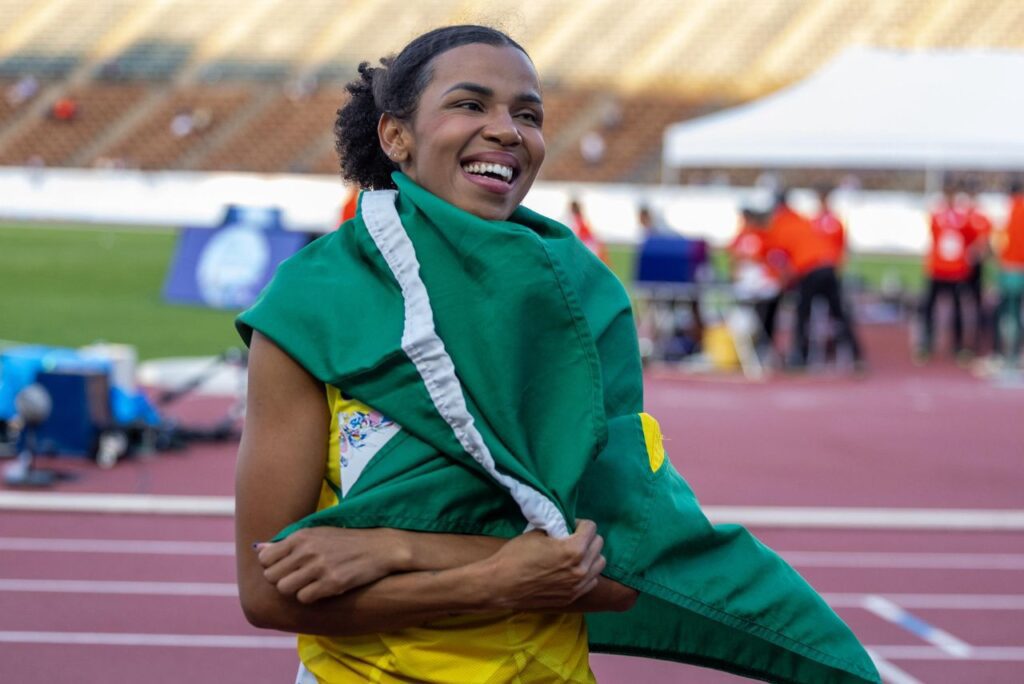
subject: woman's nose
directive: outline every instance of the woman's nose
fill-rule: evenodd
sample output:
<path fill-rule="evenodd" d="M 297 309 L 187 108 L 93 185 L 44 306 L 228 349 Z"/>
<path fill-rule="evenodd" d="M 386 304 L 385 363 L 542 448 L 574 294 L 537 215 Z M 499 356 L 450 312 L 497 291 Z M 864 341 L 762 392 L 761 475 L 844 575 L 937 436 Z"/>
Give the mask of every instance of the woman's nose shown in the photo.
<path fill-rule="evenodd" d="M 503 146 L 514 146 L 522 143 L 523 138 L 514 119 L 506 112 L 501 113 L 496 113 L 483 131 L 483 135 L 487 138 L 499 143 Z"/>

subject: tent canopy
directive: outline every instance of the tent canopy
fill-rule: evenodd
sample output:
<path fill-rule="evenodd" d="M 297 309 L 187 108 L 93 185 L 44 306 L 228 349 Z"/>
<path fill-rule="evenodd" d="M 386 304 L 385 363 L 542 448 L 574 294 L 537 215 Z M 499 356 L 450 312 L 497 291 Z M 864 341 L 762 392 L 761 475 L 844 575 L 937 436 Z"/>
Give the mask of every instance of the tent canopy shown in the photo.
<path fill-rule="evenodd" d="M 1000 51 L 963 51 L 909 52 L 857 49 L 844 54 L 805 81 L 748 104 L 668 127 L 664 134 L 663 161 L 666 168 L 720 167 L 1023 170 L 1024 166 L 1024 52 Z"/>

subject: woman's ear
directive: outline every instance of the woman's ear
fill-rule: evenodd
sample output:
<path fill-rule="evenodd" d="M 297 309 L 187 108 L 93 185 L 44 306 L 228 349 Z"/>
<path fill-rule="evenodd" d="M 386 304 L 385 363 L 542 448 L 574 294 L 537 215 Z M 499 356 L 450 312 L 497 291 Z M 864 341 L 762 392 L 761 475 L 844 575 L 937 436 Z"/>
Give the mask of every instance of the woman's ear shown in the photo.
<path fill-rule="evenodd" d="M 411 148 L 411 137 L 404 122 L 388 113 L 383 113 L 380 118 L 378 125 L 378 135 L 383 152 L 395 163 L 401 165 L 408 159 Z"/>

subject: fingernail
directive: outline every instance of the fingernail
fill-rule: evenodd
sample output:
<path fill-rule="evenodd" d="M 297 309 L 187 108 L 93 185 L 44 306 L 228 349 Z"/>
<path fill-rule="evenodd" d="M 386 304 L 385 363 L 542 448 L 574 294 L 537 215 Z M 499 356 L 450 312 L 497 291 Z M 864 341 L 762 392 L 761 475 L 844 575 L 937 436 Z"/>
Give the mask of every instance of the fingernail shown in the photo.
<path fill-rule="evenodd" d="M 258 550 L 263 546 L 263 542 L 255 542 L 251 545 L 254 550 Z"/>

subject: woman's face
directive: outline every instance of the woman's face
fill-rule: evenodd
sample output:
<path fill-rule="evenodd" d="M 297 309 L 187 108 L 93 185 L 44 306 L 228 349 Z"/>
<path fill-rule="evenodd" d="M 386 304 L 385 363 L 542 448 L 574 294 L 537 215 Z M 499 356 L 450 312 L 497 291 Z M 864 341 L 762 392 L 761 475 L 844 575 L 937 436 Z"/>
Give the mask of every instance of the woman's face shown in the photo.
<path fill-rule="evenodd" d="M 545 156 L 545 147 L 541 129 L 543 115 L 538 78 L 530 60 L 518 48 L 471 44 L 451 49 L 436 57 L 431 63 L 432 79 L 422 93 L 411 125 L 396 121 L 403 131 L 397 150 L 403 172 L 424 188 L 460 208 L 482 218 L 494 220 L 506 220 L 524 198 L 534 181 Z M 390 151 L 386 137 L 382 135 L 386 152 Z"/>

